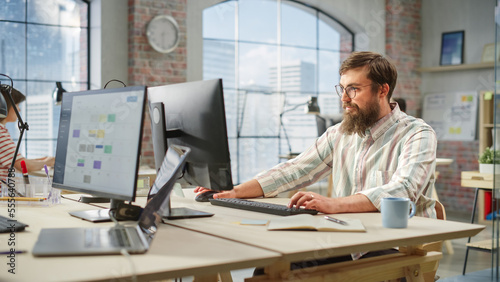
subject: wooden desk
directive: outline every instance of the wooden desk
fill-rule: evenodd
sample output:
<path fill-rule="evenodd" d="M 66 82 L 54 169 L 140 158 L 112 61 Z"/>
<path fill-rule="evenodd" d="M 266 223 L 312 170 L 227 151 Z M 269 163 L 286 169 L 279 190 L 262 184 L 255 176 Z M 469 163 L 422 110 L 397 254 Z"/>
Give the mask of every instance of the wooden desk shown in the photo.
<path fill-rule="evenodd" d="M 491 191 L 494 187 L 494 175 L 485 173 L 479 173 L 479 171 L 461 171 L 461 187 L 476 188 L 472 216 L 471 222 L 473 222 L 476 210 L 476 206 L 477 204 L 478 222 L 484 224 L 489 223 L 484 219 L 485 215 L 484 206 L 484 191 Z M 500 187 L 500 179 L 498 176 L 496 187 Z"/>
<path fill-rule="evenodd" d="M 408 246 L 408 255 L 403 253 L 380 258 L 337 264 L 329 267 L 336 267 L 333 273 L 331 269 L 319 269 L 311 275 L 326 277 L 328 281 L 365 278 L 371 281 L 384 280 L 405 275 L 405 268 L 408 273 L 418 273 L 432 271 L 441 257 L 441 253 L 433 252 L 424 255 L 413 246 L 426 242 L 472 236 L 482 230 L 484 226 L 442 221 L 416 217 L 412 218 L 407 229 L 396 230 L 382 228 L 380 213 L 352 214 L 340 214 L 338 218 L 360 218 L 367 228 L 367 233 L 314 232 L 292 231 L 267 231 L 265 226 L 244 226 L 237 224 L 242 218 L 255 219 L 270 219 L 271 215 L 213 206 L 208 203 L 199 203 L 189 198 L 181 198 L 173 196 L 173 206 L 184 206 L 200 210 L 215 212 L 214 217 L 169 221 L 167 225 L 162 225 L 149 251 L 143 255 L 132 255 L 130 259 L 122 256 L 95 256 L 38 258 L 29 254 L 42 228 L 68 227 L 90 227 L 108 225 L 112 223 L 93 224 L 70 216 L 66 213 L 71 210 L 92 208 L 91 206 L 64 199 L 61 205 L 48 207 L 18 206 L 17 211 L 17 219 L 29 224 L 27 231 L 16 234 L 17 250 L 28 250 L 28 253 L 16 255 L 16 275 L 8 274 L 6 263 L 0 268 L 0 281 L 66 281 L 75 280 L 98 281 L 127 278 L 135 275 L 141 280 L 153 280 L 194 275 L 198 278 L 215 281 L 216 273 L 225 272 L 234 269 L 267 266 L 270 277 L 280 280 L 285 276 L 298 274 L 289 272 L 289 263 L 294 261 L 348 254 L 353 252 L 383 249 L 395 246 Z M 0 234 L 0 250 L 6 250 L 9 234 Z M 7 206 L 0 206 L 0 214 L 7 215 Z M 288 199 L 265 199 L 282 202 Z M 145 198 L 139 198 L 138 202 L 145 202 Z M 8 259 L 4 256 L 0 261 Z"/>
<path fill-rule="evenodd" d="M 39 207 L 17 206 L 17 220 L 21 221 L 30 225 L 25 232 L 16 233 L 16 249 L 29 251 L 26 253 L 16 255 L 16 274 L 10 274 L 6 265 L 8 258 L 4 255 L 0 256 L 0 281 L 103 281 L 118 280 L 133 277 L 133 271 L 139 280 L 157 280 L 195 275 L 197 278 L 215 281 L 217 273 L 224 272 L 234 269 L 248 268 L 256 266 L 264 266 L 277 261 L 281 255 L 275 252 L 204 234 L 169 225 L 162 224 L 149 251 L 142 255 L 132 255 L 130 259 L 121 255 L 102 256 L 47 257 L 49 258 L 33 257 L 30 253 L 41 229 L 45 228 L 68 227 L 92 227 L 108 225 L 113 223 L 91 223 L 70 216 L 67 212 L 72 210 L 85 209 L 92 209 L 92 206 L 63 199 L 62 204 L 49 207 Z M 0 251 L 8 250 L 7 240 L 11 234 L 0 234 Z M 6 216 L 7 208 L 4 204 L 0 209 L 0 214 Z"/>
<path fill-rule="evenodd" d="M 380 213 L 339 214 L 335 216 L 341 219 L 357 218 L 361 219 L 366 228 L 367 233 L 335 232 L 275 231 L 267 231 L 265 226 L 242 226 L 237 223 L 242 219 L 268 220 L 276 216 L 261 213 L 238 210 L 222 207 L 212 206 L 208 203 L 197 203 L 190 199 L 173 197 L 172 207 L 181 206 L 214 213 L 215 216 L 194 221 L 189 219 L 168 221 L 168 224 L 232 240 L 273 251 L 281 253 L 282 257 L 280 261 L 268 267 L 268 272 L 271 278 L 281 278 L 296 275 L 306 275 L 312 279 L 318 275 L 330 281 L 334 276 L 338 280 L 340 276 L 347 280 L 368 279 L 372 281 L 394 279 L 405 275 L 405 269 L 418 266 L 423 273 L 437 266 L 437 262 L 441 257 L 441 253 L 430 253 L 425 256 L 419 255 L 416 246 L 424 243 L 473 236 L 483 230 L 484 226 L 419 217 L 415 217 L 410 220 L 407 229 L 388 229 L 382 227 Z M 289 268 L 290 262 L 345 255 L 357 252 L 370 251 L 392 248 L 405 246 L 410 250 L 407 254 L 398 254 L 397 259 L 393 256 L 375 259 L 367 261 L 363 260 L 345 263 L 332 269 L 305 273 L 290 273 Z M 289 199 L 276 198 L 262 200 L 280 203 L 285 203 Z M 426 262 L 434 262 L 434 265 L 425 265 Z"/>

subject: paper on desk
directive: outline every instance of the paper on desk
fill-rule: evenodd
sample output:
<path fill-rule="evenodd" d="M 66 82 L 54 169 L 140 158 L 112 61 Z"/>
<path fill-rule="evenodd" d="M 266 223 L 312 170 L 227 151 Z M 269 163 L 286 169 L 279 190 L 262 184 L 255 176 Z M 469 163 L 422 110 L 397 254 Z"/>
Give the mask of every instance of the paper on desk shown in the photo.
<path fill-rule="evenodd" d="M 301 214 L 299 215 L 295 215 L 277 218 L 274 218 L 269 221 L 268 230 L 312 230 L 323 231 L 346 232 L 366 232 L 365 228 L 360 219 L 341 219 L 349 224 L 344 225 L 326 220 L 322 217 L 315 216 L 308 214 Z"/>
<path fill-rule="evenodd" d="M 265 226 L 268 222 L 268 220 L 258 220 L 248 219 L 244 219 L 240 221 L 240 225 L 258 225 Z"/>

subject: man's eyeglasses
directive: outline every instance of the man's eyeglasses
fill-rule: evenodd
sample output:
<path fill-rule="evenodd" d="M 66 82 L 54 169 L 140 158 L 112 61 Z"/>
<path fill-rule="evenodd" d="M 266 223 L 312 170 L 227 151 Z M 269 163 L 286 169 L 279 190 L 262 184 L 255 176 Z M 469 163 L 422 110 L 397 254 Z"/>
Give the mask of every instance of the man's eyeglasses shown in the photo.
<path fill-rule="evenodd" d="M 356 90 L 362 87 L 364 87 L 372 85 L 373 84 L 366 84 L 368 85 L 356 86 L 349 86 L 345 88 L 343 86 L 339 85 L 335 85 L 335 87 L 336 91 L 340 98 L 342 98 L 344 91 L 345 91 L 347 95 L 350 99 L 354 99 L 356 95 Z"/>

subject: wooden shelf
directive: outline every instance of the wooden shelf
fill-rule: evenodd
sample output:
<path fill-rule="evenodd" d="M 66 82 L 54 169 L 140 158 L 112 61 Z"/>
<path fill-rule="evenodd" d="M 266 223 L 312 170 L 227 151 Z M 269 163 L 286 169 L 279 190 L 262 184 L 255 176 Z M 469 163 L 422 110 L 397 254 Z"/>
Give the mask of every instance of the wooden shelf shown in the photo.
<path fill-rule="evenodd" d="M 491 250 L 492 250 L 492 245 L 493 247 L 494 240 L 490 239 L 491 240 L 487 240 L 474 242 L 467 243 L 466 246 L 478 249 Z"/>
<path fill-rule="evenodd" d="M 494 68 L 494 62 L 485 62 L 483 63 L 468 64 L 456 65 L 442 66 L 417 68 L 417 71 L 422 72 L 434 72 L 455 71 L 466 70 L 479 69 Z"/>

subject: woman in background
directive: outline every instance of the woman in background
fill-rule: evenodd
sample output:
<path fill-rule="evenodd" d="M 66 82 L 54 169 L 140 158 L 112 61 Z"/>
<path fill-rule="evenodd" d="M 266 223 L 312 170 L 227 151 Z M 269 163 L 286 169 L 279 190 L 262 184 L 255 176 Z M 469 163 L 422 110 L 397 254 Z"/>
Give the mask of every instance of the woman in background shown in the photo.
<path fill-rule="evenodd" d="M 7 104 L 8 113 L 6 118 L 0 118 L 0 179 L 5 180 L 12 162 L 16 148 L 16 144 L 14 143 L 10 134 L 5 126 L 9 122 L 17 122 L 17 116 L 13 107 L 15 105 L 19 111 L 19 104 L 26 100 L 26 96 L 14 88 L 12 88 L 11 94 L 15 104 L 13 106 L 8 96 L 11 87 L 8 85 L 1 84 L 0 87 L 1 92 Z M 54 166 L 54 157 L 46 157 L 35 159 L 26 159 L 18 152 L 14 167 L 19 171 L 21 171 L 21 160 L 25 161 L 28 172 L 33 171 L 41 170 L 45 165 L 50 166 Z"/>

